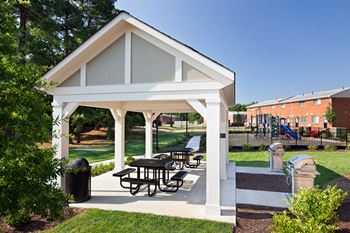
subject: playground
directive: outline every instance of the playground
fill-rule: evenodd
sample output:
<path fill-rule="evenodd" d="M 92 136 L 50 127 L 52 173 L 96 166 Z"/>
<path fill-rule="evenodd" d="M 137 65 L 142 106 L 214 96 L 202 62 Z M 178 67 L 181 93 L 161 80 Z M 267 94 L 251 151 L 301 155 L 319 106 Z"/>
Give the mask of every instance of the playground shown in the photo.
<path fill-rule="evenodd" d="M 344 147 L 348 146 L 349 137 L 350 131 L 345 129 L 340 129 L 334 130 L 323 128 L 303 127 L 299 127 L 299 119 L 295 117 L 292 128 L 291 126 L 291 122 L 287 119 L 265 114 L 257 115 L 256 114 L 255 121 L 251 127 L 249 132 L 234 133 L 229 135 L 230 146 L 239 147 L 248 144 L 254 147 L 259 147 L 261 144 L 268 145 L 278 141 L 284 145 L 295 146 L 307 146 L 311 145 L 318 146 L 329 146 Z"/>

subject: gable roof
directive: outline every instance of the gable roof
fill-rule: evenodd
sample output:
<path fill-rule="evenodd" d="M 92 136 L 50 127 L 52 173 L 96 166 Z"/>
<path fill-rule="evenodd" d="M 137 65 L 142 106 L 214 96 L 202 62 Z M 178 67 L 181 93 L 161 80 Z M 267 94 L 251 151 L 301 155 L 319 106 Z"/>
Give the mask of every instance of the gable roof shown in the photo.
<path fill-rule="evenodd" d="M 257 107 L 268 106 L 278 104 L 289 103 L 309 100 L 326 98 L 330 98 L 334 96 L 344 92 L 350 90 L 350 87 L 346 88 L 342 88 L 324 91 L 314 92 L 305 94 L 301 94 L 293 96 L 277 99 L 262 101 L 252 105 L 251 105 L 246 108 L 253 108 Z"/>
<path fill-rule="evenodd" d="M 122 10 L 105 25 L 98 30 L 89 38 L 80 45 L 74 50 L 61 60 L 57 65 L 42 76 L 42 78 L 46 80 L 50 80 L 58 71 L 62 69 L 85 49 L 87 48 L 98 39 L 122 21 L 125 21 L 137 27 L 142 27 L 152 33 L 158 33 L 163 36 L 169 39 L 174 44 L 165 43 L 171 46 L 176 45 L 183 51 L 180 51 L 188 55 L 192 58 L 197 60 L 202 63 L 210 64 L 214 70 L 220 73 L 224 76 L 234 81 L 235 76 L 235 72 L 216 61 L 210 58 L 191 47 L 183 43 L 164 33 L 144 22 L 135 17 L 128 12 Z M 156 37 L 164 42 L 166 42 L 158 37 Z"/>

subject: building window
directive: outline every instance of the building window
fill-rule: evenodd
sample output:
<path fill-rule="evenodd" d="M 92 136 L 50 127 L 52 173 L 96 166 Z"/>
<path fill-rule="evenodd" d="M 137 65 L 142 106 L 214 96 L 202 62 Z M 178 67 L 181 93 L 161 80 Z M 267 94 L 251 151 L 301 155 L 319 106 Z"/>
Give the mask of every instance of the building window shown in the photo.
<path fill-rule="evenodd" d="M 301 106 L 305 106 L 305 101 L 300 101 L 299 104 Z"/>
<path fill-rule="evenodd" d="M 321 99 L 315 99 L 314 102 L 315 105 L 320 105 L 321 103 Z"/>
<path fill-rule="evenodd" d="M 285 108 L 286 106 L 284 103 L 280 105 L 282 107 L 280 108 Z"/>
<path fill-rule="evenodd" d="M 317 116 L 312 116 L 312 123 L 315 124 L 319 123 L 319 117 Z"/>
<path fill-rule="evenodd" d="M 275 105 L 272 105 L 271 108 L 274 109 L 275 109 Z"/>
<path fill-rule="evenodd" d="M 306 116 L 302 116 L 301 119 L 301 123 L 307 123 L 307 117 Z"/>

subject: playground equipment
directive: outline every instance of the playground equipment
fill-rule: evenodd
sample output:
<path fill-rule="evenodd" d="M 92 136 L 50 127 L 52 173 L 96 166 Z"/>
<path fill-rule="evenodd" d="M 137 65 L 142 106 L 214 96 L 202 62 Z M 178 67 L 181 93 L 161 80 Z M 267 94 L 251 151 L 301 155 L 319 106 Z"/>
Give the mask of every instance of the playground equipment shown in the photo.
<path fill-rule="evenodd" d="M 260 114 L 255 116 L 255 127 L 256 125 L 255 132 L 255 138 L 262 138 L 266 139 L 268 137 L 271 139 L 280 137 L 281 135 L 285 135 L 290 138 L 292 138 L 296 140 L 301 140 L 301 137 L 295 132 L 290 128 L 289 123 L 285 125 L 285 119 L 277 116 L 273 116 L 268 114 Z"/>
<path fill-rule="evenodd" d="M 298 137 L 298 134 L 293 131 L 288 125 L 283 125 L 281 124 L 280 126 L 283 131 L 284 129 L 284 132 L 288 135 L 289 135 L 293 138 L 297 140 L 300 140 L 301 139 L 299 135 Z"/>

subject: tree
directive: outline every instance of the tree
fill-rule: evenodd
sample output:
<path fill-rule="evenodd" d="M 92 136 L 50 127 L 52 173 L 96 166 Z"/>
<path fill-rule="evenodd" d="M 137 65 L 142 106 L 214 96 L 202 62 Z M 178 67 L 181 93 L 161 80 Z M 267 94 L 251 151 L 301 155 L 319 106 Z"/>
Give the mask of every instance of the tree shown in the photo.
<path fill-rule="evenodd" d="M 15 17 L 16 1 L 6 1 L 0 5 L 0 22 L 4 22 L 6 26 L 0 25 L 0 125 L 0 215 L 5 217 L 7 223 L 13 225 L 28 221 L 33 213 L 44 218 L 53 219 L 61 217 L 63 213 L 63 207 L 68 205 L 68 200 L 58 187 L 55 181 L 58 175 L 62 175 L 64 164 L 62 160 L 53 158 L 53 150 L 39 148 L 38 144 L 48 141 L 51 137 L 49 129 L 52 123 L 49 108 L 45 101 L 46 94 L 42 89 L 46 86 L 40 80 L 40 68 L 32 64 L 23 62 L 22 52 L 19 48 L 17 37 L 20 33 L 20 29 L 16 26 L 18 21 Z"/>
<path fill-rule="evenodd" d="M 86 119 L 84 115 L 84 114 L 77 113 L 73 113 L 71 117 L 71 127 L 76 137 L 76 142 L 79 144 L 81 141 L 81 137 L 80 137 L 82 130 L 83 132 L 84 126 Z"/>
<path fill-rule="evenodd" d="M 331 105 L 329 105 L 326 110 L 325 113 L 325 117 L 328 123 L 329 122 L 331 124 L 335 121 L 336 117 L 336 112 L 332 109 Z"/>
<path fill-rule="evenodd" d="M 189 112 L 188 117 L 189 122 L 196 122 L 200 124 L 203 123 L 203 117 L 198 113 L 190 113 Z"/>
<path fill-rule="evenodd" d="M 232 105 L 229 107 L 229 111 L 247 111 L 247 106 L 251 105 L 257 102 L 252 102 L 248 104 L 239 104 L 239 103 Z"/>

